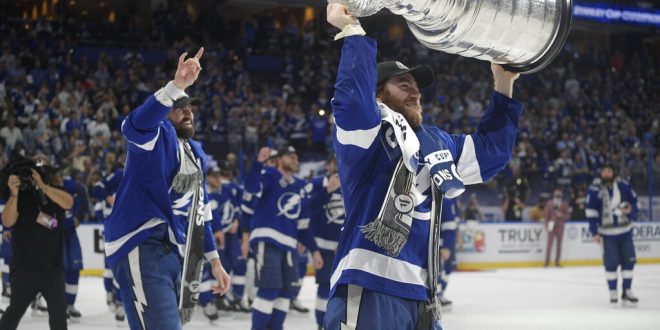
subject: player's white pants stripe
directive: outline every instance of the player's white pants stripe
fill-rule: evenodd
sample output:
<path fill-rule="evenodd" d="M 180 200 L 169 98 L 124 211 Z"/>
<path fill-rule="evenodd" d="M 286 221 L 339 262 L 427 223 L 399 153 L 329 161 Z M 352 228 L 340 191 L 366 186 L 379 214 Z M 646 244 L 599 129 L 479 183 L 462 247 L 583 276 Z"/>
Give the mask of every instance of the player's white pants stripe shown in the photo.
<path fill-rule="evenodd" d="M 322 312 L 326 312 L 326 311 L 328 300 L 317 296 L 315 310 Z"/>
<path fill-rule="evenodd" d="M 256 270 L 255 277 L 258 281 L 261 275 L 261 268 L 263 267 L 264 263 L 265 246 L 265 242 L 259 242 L 257 248 L 257 253 L 255 263 L 256 261 Z"/>
<path fill-rule="evenodd" d="M 623 280 L 624 279 L 632 279 L 633 277 L 633 271 L 631 270 L 622 270 L 621 272 Z"/>
<path fill-rule="evenodd" d="M 606 272 L 606 278 L 608 281 L 613 280 L 617 280 L 617 272 Z"/>
<path fill-rule="evenodd" d="M 234 275 L 233 277 L 232 275 L 232 284 L 235 285 L 244 285 L 246 284 L 246 280 L 245 276 L 238 276 Z"/>
<path fill-rule="evenodd" d="M 78 285 L 76 285 L 65 283 L 65 293 L 68 294 L 72 295 L 76 295 L 78 291 Z"/>
<path fill-rule="evenodd" d="M 261 312 L 261 313 L 271 315 L 274 307 L 274 301 L 270 301 L 257 296 L 253 302 L 252 307 L 255 310 Z"/>
<path fill-rule="evenodd" d="M 144 290 L 141 276 L 141 272 L 139 252 L 139 246 L 133 249 L 128 255 L 129 267 L 132 279 L 133 285 L 132 287 L 135 299 L 134 303 L 138 317 L 142 326 L 142 329 L 146 329 L 143 315 L 144 307 L 148 306 Z"/>
<path fill-rule="evenodd" d="M 341 324 L 341 330 L 355 330 L 357 326 L 361 301 L 362 291 L 362 287 L 357 286 L 349 284 L 347 287 L 346 319 L 346 322 Z"/>
<path fill-rule="evenodd" d="M 276 298 L 273 304 L 273 308 L 283 312 L 286 313 L 288 312 L 290 305 L 290 299 L 286 298 Z"/>

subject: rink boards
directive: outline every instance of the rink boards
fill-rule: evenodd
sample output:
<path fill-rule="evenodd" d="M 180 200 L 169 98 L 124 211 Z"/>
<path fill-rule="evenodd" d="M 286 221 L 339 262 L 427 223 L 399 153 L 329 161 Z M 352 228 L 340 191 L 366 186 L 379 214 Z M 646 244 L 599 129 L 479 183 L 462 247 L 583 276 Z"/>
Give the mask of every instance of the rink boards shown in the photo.
<path fill-rule="evenodd" d="M 546 249 L 548 236 L 543 223 L 482 223 L 474 225 L 460 224 L 457 239 L 457 259 L 459 269 L 483 269 L 509 267 L 529 267 L 542 266 L 545 262 Z M 602 247 L 594 242 L 593 238 L 589 232 L 587 222 L 567 222 L 565 226 L 562 245 L 561 266 L 573 266 L 596 265 L 602 264 Z M 633 232 L 637 258 L 639 263 L 660 263 L 660 222 L 634 223 Z M 552 266 L 557 247 L 553 247 L 550 261 Z"/>
<path fill-rule="evenodd" d="M 544 265 L 547 237 L 547 233 L 541 223 L 481 223 L 472 225 L 460 224 L 457 236 L 457 259 L 459 269 L 483 269 L 513 267 L 535 267 Z M 602 263 L 601 254 L 601 247 L 594 242 L 586 222 L 570 222 L 565 225 L 562 247 L 562 266 L 585 265 L 597 265 Z M 78 233 L 82 247 L 84 269 L 82 274 L 101 276 L 104 268 L 103 255 L 103 226 L 99 224 L 85 224 L 78 227 Z M 660 222 L 635 223 L 633 230 L 638 263 L 660 263 Z M 554 260 L 554 248 L 551 260 Z"/>

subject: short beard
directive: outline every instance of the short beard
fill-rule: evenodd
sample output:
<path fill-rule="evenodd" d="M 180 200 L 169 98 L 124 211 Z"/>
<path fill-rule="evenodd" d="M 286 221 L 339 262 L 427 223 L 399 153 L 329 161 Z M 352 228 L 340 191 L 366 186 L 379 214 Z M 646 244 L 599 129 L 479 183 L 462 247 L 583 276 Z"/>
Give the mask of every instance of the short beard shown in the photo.
<path fill-rule="evenodd" d="M 612 184 L 613 180 L 614 182 L 614 178 L 613 176 L 611 177 L 605 178 L 601 176 L 600 178 L 603 183 L 606 184 Z"/>
<path fill-rule="evenodd" d="M 186 139 L 192 138 L 192 137 L 194 134 L 194 128 L 177 128 L 175 129 L 176 131 L 177 137 L 185 140 Z"/>
<path fill-rule="evenodd" d="M 422 106 L 418 105 L 417 110 L 413 110 L 407 109 L 404 102 L 397 101 L 390 99 L 388 92 L 384 90 L 382 93 L 382 97 L 381 99 L 383 103 L 396 112 L 404 116 L 409 125 L 413 128 L 416 128 L 422 125 L 421 107 Z"/>

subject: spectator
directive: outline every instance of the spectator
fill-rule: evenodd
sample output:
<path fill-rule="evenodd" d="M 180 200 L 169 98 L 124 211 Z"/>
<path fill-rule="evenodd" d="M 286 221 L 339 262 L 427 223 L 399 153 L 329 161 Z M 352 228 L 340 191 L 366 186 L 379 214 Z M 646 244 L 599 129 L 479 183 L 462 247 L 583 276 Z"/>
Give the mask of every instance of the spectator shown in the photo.
<path fill-rule="evenodd" d="M 551 251 L 555 238 L 557 242 L 556 248 L 555 263 L 556 268 L 560 266 L 561 252 L 561 248 L 564 230 L 564 223 L 568 220 L 571 213 L 570 206 L 563 198 L 562 188 L 559 187 L 554 189 L 552 199 L 546 202 L 544 209 L 544 218 L 545 228 L 548 233 L 548 237 L 546 251 L 545 267 L 549 266 Z"/>
<path fill-rule="evenodd" d="M 21 130 L 15 126 L 15 117 L 8 117 L 6 121 L 6 126 L 0 129 L 0 137 L 3 138 L 6 144 L 9 148 L 13 149 L 17 143 L 21 143 L 23 140 L 23 136 Z"/>

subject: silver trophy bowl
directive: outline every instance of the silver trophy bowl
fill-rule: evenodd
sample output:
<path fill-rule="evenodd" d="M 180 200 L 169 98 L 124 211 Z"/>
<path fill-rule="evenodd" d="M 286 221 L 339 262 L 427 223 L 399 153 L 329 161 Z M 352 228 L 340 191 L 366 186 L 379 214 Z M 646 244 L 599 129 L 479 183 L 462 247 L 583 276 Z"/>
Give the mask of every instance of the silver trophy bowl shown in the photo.
<path fill-rule="evenodd" d="M 421 43 L 432 49 L 502 64 L 509 71 L 528 73 L 539 71 L 550 63 L 560 52 L 570 29 L 572 14 L 572 0 L 330 0 L 346 5 L 352 14 L 358 17 L 370 16 L 385 8 L 389 9 L 392 13 L 403 16 L 406 20 L 410 30 Z"/>

